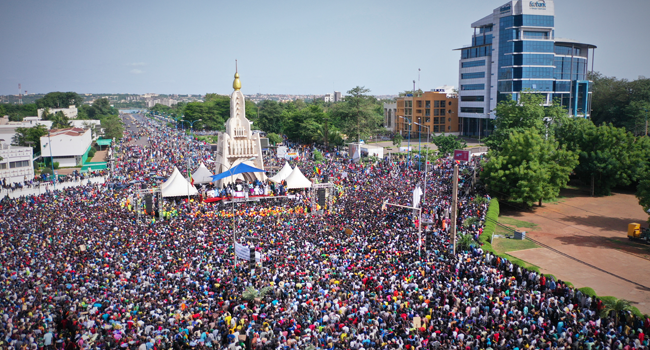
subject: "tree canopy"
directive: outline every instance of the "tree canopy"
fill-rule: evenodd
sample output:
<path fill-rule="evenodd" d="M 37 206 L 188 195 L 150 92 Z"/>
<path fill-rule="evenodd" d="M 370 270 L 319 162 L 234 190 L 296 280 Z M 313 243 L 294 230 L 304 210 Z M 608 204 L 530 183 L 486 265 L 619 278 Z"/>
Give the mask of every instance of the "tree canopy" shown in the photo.
<path fill-rule="evenodd" d="M 558 197 L 560 189 L 565 187 L 569 180 L 569 176 L 574 167 L 578 164 L 578 158 L 575 153 L 560 147 L 558 142 L 552 139 L 546 140 L 534 129 L 511 132 L 501 146 L 500 150 L 490 150 L 488 156 L 489 160 L 484 166 L 484 170 L 481 175 L 482 181 L 486 184 L 488 191 L 500 198 L 531 205 L 536 201 L 548 200 Z"/>
<path fill-rule="evenodd" d="M 440 135 L 432 138 L 432 142 L 438 147 L 439 156 L 444 156 L 448 155 L 452 153 L 457 149 L 462 149 L 468 146 L 465 141 L 453 135 Z"/>
<path fill-rule="evenodd" d="M 592 96 L 592 111 L 591 118 L 595 125 L 600 125 L 609 123 L 616 127 L 622 127 L 636 135 L 645 135 L 645 123 L 646 117 L 650 117 L 650 79 L 643 77 L 633 81 L 605 76 L 598 72 L 589 75 L 589 79 L 593 81 L 592 87 L 593 91 Z"/>
<path fill-rule="evenodd" d="M 569 150 L 576 152 L 579 156 L 579 163 L 575 168 L 575 173 L 582 182 L 591 186 L 593 195 L 608 195 L 615 186 L 624 186 L 636 181 L 647 166 L 650 147 L 650 141 L 646 137 L 636 138 L 623 128 L 618 128 L 610 124 L 597 126 L 588 120 L 577 118 L 566 122 L 558 131 L 558 135 L 563 145 Z"/>
<path fill-rule="evenodd" d="M 40 99 L 36 100 L 36 104 L 37 108 L 67 108 L 73 105 L 79 107 L 83 104 L 84 98 L 80 95 L 74 92 L 50 92 Z"/>
<path fill-rule="evenodd" d="M 113 115 L 109 115 L 101 118 L 101 127 L 104 131 L 103 138 L 114 139 L 112 138 L 119 139 L 123 137 L 124 128 L 123 124 L 121 120 L 118 116 Z"/>
<path fill-rule="evenodd" d="M 20 146 L 31 146 L 34 150 L 34 152 L 38 152 L 41 146 L 40 142 L 40 138 L 48 134 L 47 128 L 43 125 L 40 124 L 33 127 L 28 128 L 24 127 L 20 127 L 16 128 L 15 134 L 12 141 L 12 144 Z"/>

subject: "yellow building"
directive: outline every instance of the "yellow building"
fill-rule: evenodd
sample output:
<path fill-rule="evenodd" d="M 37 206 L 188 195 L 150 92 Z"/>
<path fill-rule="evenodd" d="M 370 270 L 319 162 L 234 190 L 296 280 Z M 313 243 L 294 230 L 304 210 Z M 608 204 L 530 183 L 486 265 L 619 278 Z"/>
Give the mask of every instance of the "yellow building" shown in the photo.
<path fill-rule="evenodd" d="M 423 139 L 428 134 L 458 134 L 459 130 L 458 105 L 458 98 L 456 93 L 449 90 L 441 89 L 437 89 L 410 96 L 401 97 L 397 98 L 396 103 L 388 104 L 384 104 L 385 119 L 384 126 L 393 132 L 400 133 L 405 136 L 411 131 L 412 137 L 416 138 L 420 132 Z"/>

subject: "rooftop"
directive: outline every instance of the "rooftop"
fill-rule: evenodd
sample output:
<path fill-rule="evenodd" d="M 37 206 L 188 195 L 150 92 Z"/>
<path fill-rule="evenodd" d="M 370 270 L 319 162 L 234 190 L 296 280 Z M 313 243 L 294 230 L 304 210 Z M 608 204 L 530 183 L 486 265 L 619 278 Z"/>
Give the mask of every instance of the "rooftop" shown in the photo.
<path fill-rule="evenodd" d="M 62 135 L 73 136 L 80 136 L 84 134 L 87 130 L 85 130 L 81 128 L 67 128 L 63 129 L 52 129 L 50 132 L 50 136 L 58 136 Z"/>

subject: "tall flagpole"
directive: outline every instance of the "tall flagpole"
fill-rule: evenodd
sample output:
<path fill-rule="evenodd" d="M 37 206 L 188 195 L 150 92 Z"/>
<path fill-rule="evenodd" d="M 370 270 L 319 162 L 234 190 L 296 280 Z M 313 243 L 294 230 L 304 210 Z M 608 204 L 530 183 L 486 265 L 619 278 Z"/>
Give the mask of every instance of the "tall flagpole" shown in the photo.
<path fill-rule="evenodd" d="M 453 253 L 455 257 L 456 253 L 456 231 L 457 213 L 457 209 L 458 179 L 458 164 L 454 164 L 454 170 L 452 182 L 453 184 L 452 210 L 451 217 L 452 215 L 451 224 L 451 233 L 453 248 Z"/>

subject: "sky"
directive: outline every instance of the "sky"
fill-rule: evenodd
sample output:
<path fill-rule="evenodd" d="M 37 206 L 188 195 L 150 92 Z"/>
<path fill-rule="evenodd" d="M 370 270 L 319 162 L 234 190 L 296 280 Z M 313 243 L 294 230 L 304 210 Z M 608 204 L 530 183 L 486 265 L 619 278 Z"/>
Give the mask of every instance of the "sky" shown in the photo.
<path fill-rule="evenodd" d="M 150 93 L 179 94 L 230 93 L 237 58 L 244 94 L 322 94 L 340 91 L 344 93 L 356 86 L 365 86 L 375 95 L 395 94 L 412 88 L 414 79 L 420 89 L 429 90 L 445 85 L 457 86 L 459 51 L 452 51 L 471 43 L 471 23 L 487 15 L 507 1 L 465 0 L 450 1 L 432 0 L 394 1 L 372 0 L 323 1 L 213 0 L 208 1 L 120 0 L 105 1 L 85 0 L 3 0 L 0 9 L 0 95 L 17 94 L 19 82 L 30 93 L 45 93 L 53 91 L 73 91 L 81 93 Z M 594 69 L 605 75 L 634 80 L 641 75 L 650 77 L 650 41 L 649 0 L 555 0 L 555 37 L 569 38 L 596 45 Z"/>

